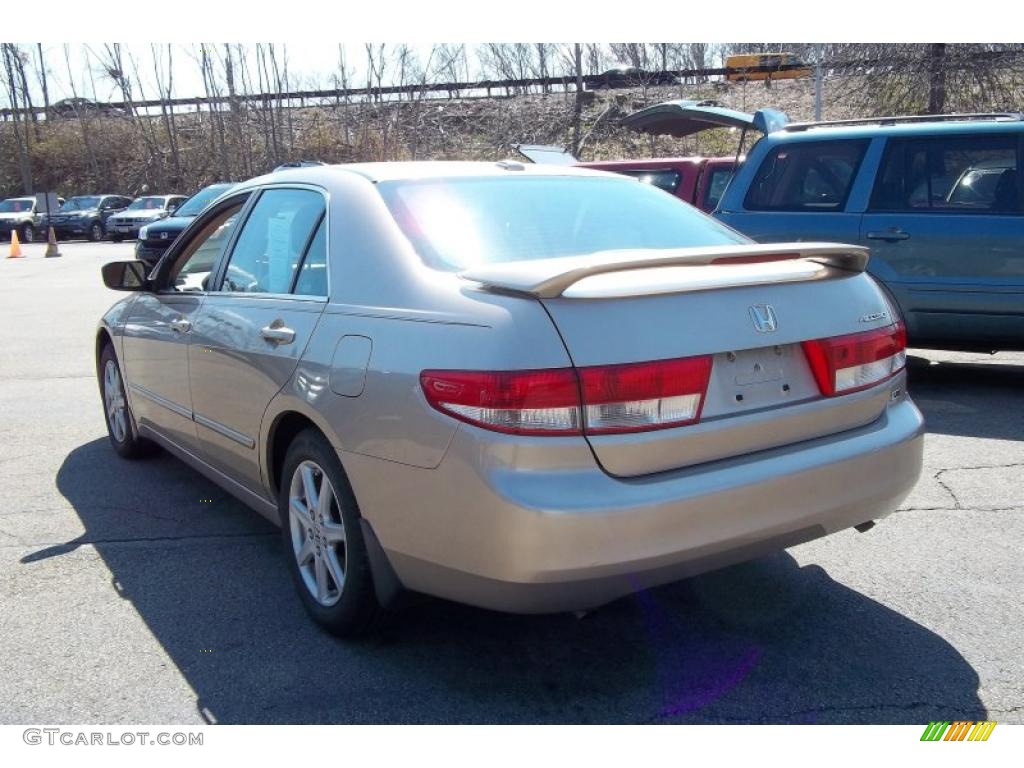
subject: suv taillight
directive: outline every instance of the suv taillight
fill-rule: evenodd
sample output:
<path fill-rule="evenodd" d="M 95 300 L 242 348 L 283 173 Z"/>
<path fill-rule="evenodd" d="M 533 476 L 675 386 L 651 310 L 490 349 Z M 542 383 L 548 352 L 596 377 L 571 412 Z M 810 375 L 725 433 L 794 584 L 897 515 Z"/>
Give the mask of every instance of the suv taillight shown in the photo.
<path fill-rule="evenodd" d="M 712 356 L 697 357 L 641 363 L 593 367 L 491 372 L 435 370 L 423 372 L 420 377 L 422 389 L 429 403 L 438 410 L 477 426 L 505 433 L 529 435 L 569 435 L 637 432 L 688 425 L 699 420 L 711 370 Z"/>
<path fill-rule="evenodd" d="M 901 322 L 885 328 L 843 336 L 807 341 L 802 343 L 805 354 L 821 393 L 830 397 L 858 391 L 871 387 L 893 376 L 906 366 L 906 331 Z"/>

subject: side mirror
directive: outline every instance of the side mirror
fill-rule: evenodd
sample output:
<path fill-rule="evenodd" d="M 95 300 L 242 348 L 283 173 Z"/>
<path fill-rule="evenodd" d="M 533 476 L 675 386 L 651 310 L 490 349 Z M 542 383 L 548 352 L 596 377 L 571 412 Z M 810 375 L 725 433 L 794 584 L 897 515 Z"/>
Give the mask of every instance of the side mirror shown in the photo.
<path fill-rule="evenodd" d="M 123 261 L 106 263 L 101 269 L 103 280 L 106 287 L 113 290 L 126 291 L 143 291 L 149 289 L 149 284 L 146 278 L 146 266 L 142 261 Z"/>

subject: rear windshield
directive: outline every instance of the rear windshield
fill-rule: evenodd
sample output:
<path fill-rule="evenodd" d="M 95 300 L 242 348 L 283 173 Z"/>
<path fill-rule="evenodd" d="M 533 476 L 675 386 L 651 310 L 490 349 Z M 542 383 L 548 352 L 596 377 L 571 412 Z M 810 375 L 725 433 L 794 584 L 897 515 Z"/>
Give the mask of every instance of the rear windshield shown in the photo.
<path fill-rule="evenodd" d="M 750 242 L 746 238 L 655 187 L 623 178 L 537 176 L 529 177 L 483 177 L 379 182 L 378 188 L 397 223 L 429 267 L 452 271 L 483 264 L 575 256 L 616 249 L 666 249 Z"/>

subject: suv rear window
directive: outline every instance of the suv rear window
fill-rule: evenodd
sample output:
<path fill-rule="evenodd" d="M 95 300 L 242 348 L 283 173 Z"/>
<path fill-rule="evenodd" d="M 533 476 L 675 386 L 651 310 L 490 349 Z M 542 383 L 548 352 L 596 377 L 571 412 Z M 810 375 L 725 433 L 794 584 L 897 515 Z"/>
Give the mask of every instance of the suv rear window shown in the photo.
<path fill-rule="evenodd" d="M 889 141 L 872 196 L 870 209 L 876 211 L 899 211 L 961 213 L 988 212 L 1021 213 L 1021 206 L 1016 135 L 980 135 L 896 140 Z"/>
<path fill-rule="evenodd" d="M 842 211 L 868 143 L 866 140 L 834 140 L 783 144 L 772 150 L 762 162 L 745 199 L 745 207 L 749 210 L 827 212 Z"/>
<path fill-rule="evenodd" d="M 679 200 L 647 184 L 611 176 L 604 178 L 577 176 L 484 176 L 379 182 L 378 189 L 395 220 L 424 262 L 432 268 L 455 271 L 483 264 L 575 256 L 620 249 L 663 249 L 745 243 L 750 241 Z"/>

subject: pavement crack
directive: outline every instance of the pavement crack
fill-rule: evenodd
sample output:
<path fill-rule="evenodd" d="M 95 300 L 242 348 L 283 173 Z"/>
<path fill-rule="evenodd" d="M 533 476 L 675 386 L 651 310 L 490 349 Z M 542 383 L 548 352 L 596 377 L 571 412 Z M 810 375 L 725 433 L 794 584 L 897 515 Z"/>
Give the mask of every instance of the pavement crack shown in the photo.
<path fill-rule="evenodd" d="M 939 486 L 943 488 L 953 500 L 954 504 L 954 509 L 960 510 L 965 508 L 955 491 L 944 481 L 942 476 L 948 472 L 973 471 L 991 469 L 1004 469 L 1024 467 L 1024 462 L 1010 462 L 1012 463 L 977 465 L 976 466 L 956 467 L 949 467 L 940 469 L 934 473 L 933 478 Z"/>
<path fill-rule="evenodd" d="M 960 500 L 950 486 L 943 481 L 941 477 L 944 473 L 951 470 L 945 469 L 941 469 L 934 474 L 934 479 L 937 483 L 952 499 L 954 503 L 954 509 L 958 510 L 962 508 Z"/>

